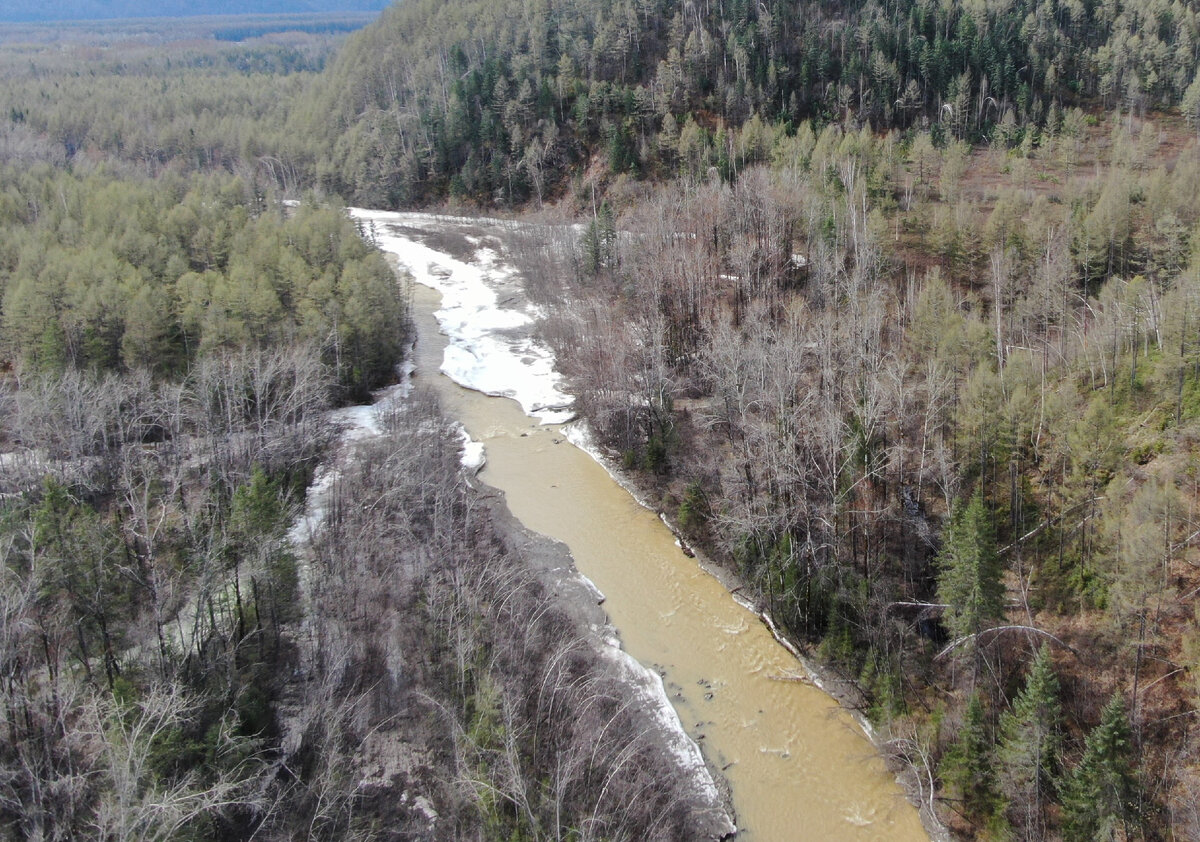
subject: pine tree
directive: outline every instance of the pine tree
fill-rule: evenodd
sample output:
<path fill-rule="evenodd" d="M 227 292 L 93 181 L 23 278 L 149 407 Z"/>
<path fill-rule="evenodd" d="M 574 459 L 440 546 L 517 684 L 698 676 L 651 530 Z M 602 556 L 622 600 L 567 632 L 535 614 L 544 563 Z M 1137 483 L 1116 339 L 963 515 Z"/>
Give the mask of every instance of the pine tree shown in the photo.
<path fill-rule="evenodd" d="M 1004 591 L 991 523 L 981 493 L 976 491 L 969 504 L 956 515 L 947 530 L 937 561 L 938 571 L 938 599 L 948 606 L 944 615 L 945 625 L 953 637 L 959 638 L 977 634 L 1002 615 Z"/>
<path fill-rule="evenodd" d="M 1044 807 L 1052 793 L 1059 757 L 1062 712 L 1059 697 L 1059 686 L 1052 664 L 1048 645 L 1043 645 L 1031 668 L 1024 688 L 1000 721 L 1000 739 L 997 752 L 1001 793 L 1006 800 L 1006 812 L 1020 838 L 1030 840 L 1042 839 L 1045 835 L 1045 820 Z"/>
<path fill-rule="evenodd" d="M 1067 842 L 1100 842 L 1128 837 L 1131 827 L 1138 822 L 1138 784 L 1132 767 L 1133 751 L 1132 736 L 1123 699 L 1119 692 L 1114 694 L 1104 710 L 1099 724 L 1087 737 L 1083 756 L 1067 783 L 1063 797 L 1064 813 L 1063 839 Z"/>

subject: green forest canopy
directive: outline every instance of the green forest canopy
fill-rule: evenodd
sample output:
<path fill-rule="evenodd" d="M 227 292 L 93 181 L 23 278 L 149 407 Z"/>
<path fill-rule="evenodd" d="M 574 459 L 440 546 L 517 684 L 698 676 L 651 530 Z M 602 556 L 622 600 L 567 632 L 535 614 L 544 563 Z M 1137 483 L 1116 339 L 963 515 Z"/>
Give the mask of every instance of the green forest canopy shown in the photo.
<path fill-rule="evenodd" d="M 449 193 L 483 202 L 519 203 L 541 195 L 544 172 L 554 181 L 600 154 L 614 172 L 675 172 L 691 143 L 712 146 L 712 163 L 728 168 L 733 131 L 753 119 L 791 127 L 807 119 L 898 129 L 927 128 L 942 140 L 1020 142 L 1025 133 L 1061 119 L 1062 109 L 1082 104 L 1138 110 L 1200 99 L 1196 76 L 1200 23 L 1194 0 L 1089 3 L 1067 0 L 950 3 L 784 0 L 683 3 L 678 0 L 462 0 L 413 0 L 389 7 L 378 22 L 352 38 L 296 116 L 295 126 L 322 141 L 317 175 L 326 188 L 369 204 L 396 206 L 426 201 Z"/>
<path fill-rule="evenodd" d="M 105 371 L 147 368 L 166 374 L 182 371 L 198 356 L 214 349 L 273 345 L 301 339 L 321 346 L 347 393 L 358 397 L 391 378 L 403 342 L 405 315 L 392 269 L 339 210 L 304 204 L 293 214 L 266 204 L 250 185 L 233 176 L 160 177 L 152 182 L 119 179 L 100 173 L 83 178 L 42 165 L 26 171 L 0 170 L 0 305 L 3 333 L 0 354 L 22 369 L 58 371 L 65 367 Z"/>

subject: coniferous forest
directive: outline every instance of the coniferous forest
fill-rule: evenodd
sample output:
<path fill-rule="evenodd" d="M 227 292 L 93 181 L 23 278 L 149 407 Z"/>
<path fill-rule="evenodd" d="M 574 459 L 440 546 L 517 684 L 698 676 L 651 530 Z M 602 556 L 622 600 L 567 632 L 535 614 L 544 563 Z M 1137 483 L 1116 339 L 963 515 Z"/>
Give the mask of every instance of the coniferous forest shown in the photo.
<path fill-rule="evenodd" d="M 340 210 L 344 204 L 521 217 L 557 233 L 511 245 L 578 409 L 606 451 L 690 544 L 731 572 L 790 637 L 857 687 L 849 701 L 872 720 L 880 746 L 955 839 L 1177 840 L 1200 838 L 1200 179 L 1200 9 L 1190 0 L 826 3 L 795 0 L 402 0 L 355 34 L 325 24 L 121 39 L 119 24 L 0 28 L 0 702 L 0 835 L 10 838 L 696 839 L 684 795 L 654 787 L 653 751 L 631 742 L 619 691 L 592 669 L 572 619 L 525 570 L 532 550 L 457 467 L 457 434 L 428 395 L 397 411 L 376 451 L 333 484 L 328 531 L 300 549 L 289 533 L 335 437 L 327 411 L 392 382 L 411 336 L 405 285 Z M 404 803 L 384 786 L 361 786 L 363 764 L 385 755 L 381 734 L 402 734 Z M 633 764 L 647 777 L 598 797 L 598 782 Z M 554 723 L 528 688 L 550 686 Z"/>

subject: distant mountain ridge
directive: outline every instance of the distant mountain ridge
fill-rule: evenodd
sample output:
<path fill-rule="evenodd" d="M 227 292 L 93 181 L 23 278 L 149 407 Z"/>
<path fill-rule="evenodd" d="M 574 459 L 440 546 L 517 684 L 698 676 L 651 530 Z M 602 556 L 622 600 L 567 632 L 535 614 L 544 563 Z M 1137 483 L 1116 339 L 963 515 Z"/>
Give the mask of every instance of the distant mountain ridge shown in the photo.
<path fill-rule="evenodd" d="M 37 0 L 8 0 L 0 5 L 0 22 L 37 22 L 162 17 L 184 17 L 217 15 L 270 14 L 379 11 L 387 7 L 391 0 L 134 0 L 60 0 L 48 3 Z"/>

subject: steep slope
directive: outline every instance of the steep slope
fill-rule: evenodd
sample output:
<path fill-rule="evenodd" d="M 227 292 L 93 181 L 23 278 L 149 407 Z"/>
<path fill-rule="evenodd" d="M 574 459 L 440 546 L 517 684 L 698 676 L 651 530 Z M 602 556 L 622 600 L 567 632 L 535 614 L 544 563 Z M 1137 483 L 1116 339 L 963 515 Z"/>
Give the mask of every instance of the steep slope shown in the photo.
<path fill-rule="evenodd" d="M 295 129 L 324 138 L 320 176 L 325 186 L 366 204 L 402 206 L 451 194 L 486 203 L 518 203 L 544 196 L 598 152 L 613 173 L 664 173 L 715 166 L 728 173 L 736 167 L 740 140 L 733 131 L 753 118 L 790 126 L 809 118 L 886 129 L 931 128 L 937 139 L 994 140 L 1016 145 L 1029 129 L 1054 121 L 1063 106 L 1089 103 L 1132 109 L 1200 101 L 1200 85 L 1194 85 L 1200 28 L 1195 2 L 1089 3 L 1026 0 L 1000 4 L 842 3 L 786 0 L 685 3 L 678 0 L 461 0 L 449 3 L 418 0 L 397 4 L 351 42 L 296 120 Z"/>

